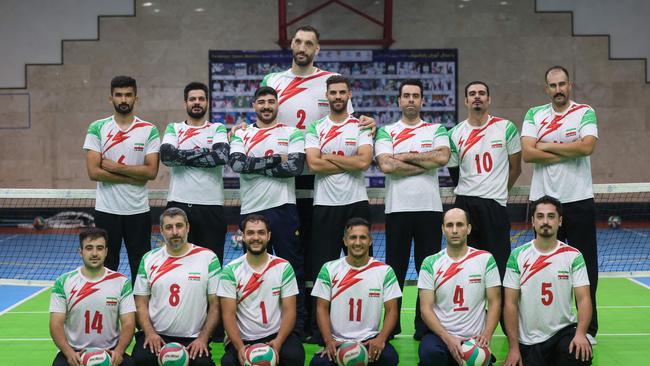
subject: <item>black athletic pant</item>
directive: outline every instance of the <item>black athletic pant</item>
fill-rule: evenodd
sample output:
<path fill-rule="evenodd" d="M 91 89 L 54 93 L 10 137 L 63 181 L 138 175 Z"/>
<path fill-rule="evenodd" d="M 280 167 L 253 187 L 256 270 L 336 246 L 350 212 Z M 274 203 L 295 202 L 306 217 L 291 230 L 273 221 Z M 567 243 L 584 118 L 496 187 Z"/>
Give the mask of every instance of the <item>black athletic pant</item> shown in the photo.
<path fill-rule="evenodd" d="M 99 211 L 95 211 L 95 223 L 96 227 L 104 229 L 108 232 L 108 241 L 107 245 L 108 251 L 104 266 L 114 271 L 118 271 L 120 260 L 120 251 L 123 238 L 126 247 L 131 273 L 131 282 L 134 283 L 136 278 L 139 265 L 142 258 L 147 252 L 151 250 L 151 215 L 149 211 L 140 214 L 130 215 L 119 215 L 107 213 Z"/>
<path fill-rule="evenodd" d="M 279 361 L 278 365 L 289 366 L 300 366 L 304 365 L 305 359 L 305 352 L 303 346 L 298 337 L 295 333 L 291 333 L 285 340 L 280 349 L 279 356 L 278 354 Z M 238 358 L 238 354 L 232 343 L 229 343 L 225 348 L 225 352 L 220 362 L 222 366 L 236 366 L 240 365 Z M 244 340 L 243 343 L 249 345 L 259 343 L 266 343 L 274 339 L 277 334 L 274 334 L 261 339 L 249 341 Z"/>
<path fill-rule="evenodd" d="M 309 255 L 309 245 L 311 236 L 313 204 L 313 197 L 301 197 L 302 193 L 312 195 L 314 186 L 314 175 L 303 175 L 295 177 L 295 184 L 297 192 L 296 203 L 298 213 L 300 229 L 300 245 L 304 260 L 304 267 L 305 279 L 312 273 L 311 266 L 311 261 Z M 303 331 L 308 333 L 311 329 L 311 319 L 315 318 L 316 314 L 311 312 L 311 306 L 307 306 L 310 302 L 311 297 L 307 291 L 306 296 L 306 314 L 305 323 Z M 303 282 L 303 286 L 307 285 Z"/>
<path fill-rule="evenodd" d="M 584 366 L 591 365 L 591 360 L 585 362 L 576 359 L 575 354 L 575 350 L 569 353 L 569 346 L 571 341 L 575 335 L 577 325 L 573 324 L 560 330 L 550 338 L 544 342 L 532 345 L 527 345 L 519 344 L 523 364 L 526 366 Z"/>
<path fill-rule="evenodd" d="M 562 241 L 574 247 L 580 251 L 584 258 L 590 284 L 590 292 L 592 304 L 592 317 L 591 322 L 588 328 L 588 333 L 595 337 L 598 330 L 598 326 L 596 302 L 596 292 L 598 281 L 598 265 L 597 248 L 595 203 L 593 198 L 580 201 L 562 204 L 562 225 L 558 232 L 558 240 Z"/>
<path fill-rule="evenodd" d="M 212 250 L 217 255 L 222 266 L 224 265 L 224 246 L 227 229 L 227 223 L 223 206 L 215 205 L 204 205 L 190 204 L 178 202 L 167 202 L 167 208 L 174 207 L 180 208 L 187 214 L 190 225 L 190 230 L 188 236 L 189 242 Z"/>
<path fill-rule="evenodd" d="M 301 247 L 299 232 L 299 223 L 298 212 L 295 204 L 287 204 L 252 213 L 241 215 L 240 223 L 250 214 L 256 214 L 265 216 L 269 221 L 270 225 L 271 237 L 267 247 L 268 252 L 287 260 L 293 268 L 298 286 L 299 292 L 297 299 L 296 310 L 297 314 L 295 328 L 298 334 L 302 335 L 304 328 L 306 316 L 306 309 L 305 300 L 307 296 L 305 288 L 304 253 Z"/>
<path fill-rule="evenodd" d="M 157 355 L 151 352 L 148 347 L 146 348 L 143 347 L 145 339 L 144 332 L 140 331 L 135 334 L 136 341 L 132 353 L 132 358 L 134 359 L 137 366 L 158 366 Z M 212 359 L 210 343 L 208 346 L 209 355 L 198 356 L 194 359 L 190 359 L 189 366 L 214 366 L 215 364 Z M 182 344 L 186 347 L 196 338 L 176 337 L 159 334 L 165 343 L 169 343 L 174 342 Z"/>
<path fill-rule="evenodd" d="M 426 257 L 440 251 L 442 233 L 441 229 L 442 221 L 442 212 L 426 211 L 428 212 L 399 212 L 386 214 L 385 219 L 386 243 L 386 263 L 392 267 L 395 272 L 400 288 L 403 289 L 409 263 L 410 255 L 411 241 L 414 241 L 414 255 L 416 271 L 419 273 L 421 265 Z M 420 315 L 419 295 L 416 300 L 416 310 L 414 322 L 416 333 L 424 334 L 428 328 Z M 400 315 L 402 302 L 400 297 L 398 303 L 398 321 L 393 333 L 395 335 L 401 333 Z"/>
<path fill-rule="evenodd" d="M 69 365 L 64 354 L 63 353 L 59 351 L 56 356 L 52 364 L 52 366 L 69 366 Z M 125 353 L 123 356 L 123 360 L 121 364 L 118 366 L 136 366 L 136 364 L 133 358 L 127 354 Z"/>

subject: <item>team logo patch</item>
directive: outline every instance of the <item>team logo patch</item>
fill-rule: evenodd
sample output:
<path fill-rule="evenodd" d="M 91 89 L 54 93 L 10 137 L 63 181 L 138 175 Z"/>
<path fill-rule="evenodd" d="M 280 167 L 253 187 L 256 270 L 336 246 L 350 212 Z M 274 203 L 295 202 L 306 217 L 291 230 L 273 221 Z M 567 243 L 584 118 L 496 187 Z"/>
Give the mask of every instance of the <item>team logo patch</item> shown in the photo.
<path fill-rule="evenodd" d="M 118 299 L 115 297 L 106 297 L 106 306 L 117 306 L 118 304 Z"/>
<path fill-rule="evenodd" d="M 188 280 L 191 281 L 200 281 L 201 279 L 201 273 L 199 272 L 192 272 L 188 273 Z"/>
<path fill-rule="evenodd" d="M 281 291 L 280 289 L 282 288 L 278 287 L 273 287 L 272 290 L 272 296 L 279 296 Z"/>
<path fill-rule="evenodd" d="M 491 141 L 491 147 L 494 148 L 502 148 L 503 146 L 503 144 L 501 140 L 495 140 Z"/>
<path fill-rule="evenodd" d="M 480 284 L 482 281 L 482 276 L 479 274 L 473 274 L 469 276 L 469 283 L 472 284 Z"/>
<path fill-rule="evenodd" d="M 567 280 L 569 279 L 569 275 L 567 271 L 558 271 L 558 279 L 561 280 Z"/>
<path fill-rule="evenodd" d="M 369 291 L 368 296 L 371 298 L 377 298 L 381 296 L 381 289 L 377 288 L 370 288 Z"/>
<path fill-rule="evenodd" d="M 352 138 L 347 138 L 345 141 L 345 145 L 356 145 L 356 139 Z"/>
<path fill-rule="evenodd" d="M 144 151 L 144 144 L 142 143 L 134 143 L 134 151 Z"/>
<path fill-rule="evenodd" d="M 566 130 L 565 135 L 567 137 L 576 136 L 577 134 L 577 130 L 574 128 Z"/>

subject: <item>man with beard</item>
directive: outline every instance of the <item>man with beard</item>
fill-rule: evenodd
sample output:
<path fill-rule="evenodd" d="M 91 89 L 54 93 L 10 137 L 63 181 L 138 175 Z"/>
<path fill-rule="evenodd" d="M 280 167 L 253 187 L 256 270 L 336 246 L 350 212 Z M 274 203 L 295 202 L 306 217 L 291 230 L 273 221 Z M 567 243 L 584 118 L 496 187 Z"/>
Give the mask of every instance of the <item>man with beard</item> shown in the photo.
<path fill-rule="evenodd" d="M 121 243 L 123 238 L 128 253 L 132 282 L 136 277 L 139 263 L 143 255 L 151 249 L 151 221 L 146 182 L 155 179 L 158 171 L 158 154 L 160 146 L 158 129 L 153 124 L 142 120 L 133 114 L 133 108 L 138 99 L 136 81 L 129 76 L 117 76 L 111 80 L 111 95 L 109 99 L 116 111 L 113 116 L 90 123 L 83 147 L 86 152 L 86 165 L 89 178 L 97 183 L 97 194 L 95 208 L 95 225 L 108 231 L 108 252 L 105 264 L 107 268 L 116 271 L 119 267 Z"/>
<path fill-rule="evenodd" d="M 536 238 L 512 251 L 508 261 L 506 273 L 503 284 L 505 291 L 504 315 L 509 345 L 509 350 L 504 366 L 548 366 L 591 365 L 592 349 L 586 336 L 592 313 L 588 276 L 584 259 L 580 251 L 558 240 L 557 235 L 559 229 L 563 224 L 562 205 L 560 201 L 550 196 L 543 196 L 531 203 L 532 215 L 531 220 L 536 234 Z M 577 318 L 574 312 L 574 294 L 577 307 Z"/>
<path fill-rule="evenodd" d="M 157 357 L 165 343 L 175 342 L 183 344 L 187 349 L 190 359 L 189 366 L 201 366 L 214 365 L 209 344 L 210 336 L 219 322 L 219 303 L 216 295 L 221 267 L 217 255 L 210 250 L 188 242 L 189 222 L 184 211 L 176 206 L 165 210 L 160 217 L 160 228 L 166 244 L 150 251 L 143 258 L 140 264 L 134 291 L 138 322 L 142 330 L 135 335 L 136 342 L 132 352 L 137 366 L 158 366 Z"/>
<path fill-rule="evenodd" d="M 472 227 L 468 242 L 476 248 L 488 251 L 494 256 L 500 273 L 503 278 L 511 246 L 510 241 L 510 223 L 506 207 L 509 191 L 521 173 L 521 147 L 517 128 L 511 121 L 490 115 L 488 111 L 491 101 L 488 85 L 482 81 L 472 81 L 465 87 L 465 103 L 468 113 L 467 119 L 459 123 L 449 131 L 450 142 L 452 151 L 448 166 L 456 187 L 454 191 L 456 195 L 455 205 L 468 213 Z"/>
<path fill-rule="evenodd" d="M 305 352 L 299 338 L 293 331 L 296 318 L 296 297 L 298 289 L 293 269 L 288 261 L 267 253 L 267 246 L 271 237 L 269 222 L 263 215 L 251 214 L 242 221 L 243 241 L 246 247 L 246 254 L 234 260 L 224 267 L 220 279 L 218 293 L 221 305 L 223 322 L 230 341 L 225 347 L 225 353 L 221 360 L 221 365 L 225 366 L 244 365 L 244 356 L 249 345 L 259 343 L 266 343 L 274 349 L 278 357 L 278 365 L 296 366 L 304 364 Z"/>
<path fill-rule="evenodd" d="M 222 123 L 210 123 L 205 118 L 209 102 L 207 85 L 197 82 L 191 82 L 184 88 L 184 102 L 188 117 L 185 121 L 167 124 L 160 151 L 162 163 L 171 168 L 171 175 L 167 207 L 179 207 L 186 212 L 192 229 L 189 234 L 188 240 L 211 250 L 216 253 L 222 263 L 223 261 L 225 236 L 227 227 L 224 211 L 224 192 L 222 174 L 222 166 L 228 162 L 229 148 L 226 128 Z"/>
<path fill-rule="evenodd" d="M 386 224 L 386 263 L 394 269 L 401 289 L 403 287 L 409 263 L 411 242 L 414 241 L 415 268 L 419 273 L 421 264 L 427 256 L 440 250 L 441 244 L 442 206 L 439 189 L 437 170 L 446 164 L 450 156 L 449 141 L 446 128 L 439 124 L 425 122 L 419 117 L 423 102 L 423 87 L 421 81 L 409 79 L 402 82 L 399 89 L 398 103 L 402 111 L 401 119 L 393 124 L 380 128 L 375 138 L 375 156 L 379 167 L 386 175 L 386 198 L 385 202 Z M 422 320 L 419 309 L 419 300 L 416 306 L 414 339 L 420 340 L 427 328 Z M 398 312 L 398 322 L 394 332 L 398 335 L 401 331 Z M 398 309 L 402 308 L 400 299 Z"/>
<path fill-rule="evenodd" d="M 587 336 L 592 344 L 596 344 L 595 338 L 598 328 L 596 305 L 596 292 L 598 280 L 598 266 L 594 196 L 592 184 L 590 157 L 595 148 L 598 137 L 596 113 L 589 105 L 576 103 L 570 99 L 572 87 L 567 70 L 561 66 L 552 66 L 545 74 L 545 90 L 552 103 L 531 108 L 524 118 L 521 143 L 524 161 L 534 164 L 529 200 L 535 200 L 546 194 L 558 198 L 562 204 L 563 216 L 563 224 L 558 233 L 558 238 L 577 248 L 583 254 L 589 278 L 592 309 L 593 315 Z"/>
<path fill-rule="evenodd" d="M 339 258 L 342 247 L 345 224 L 350 218 L 359 217 L 370 221 L 370 208 L 363 174 L 371 164 L 373 147 L 369 129 L 360 128 L 358 119 L 348 114 L 346 107 L 352 95 L 349 82 L 344 76 L 336 75 L 327 79 L 327 90 L 326 97 L 330 106 L 330 115 L 310 124 L 305 135 L 305 146 L 307 162 L 311 171 L 316 173 L 313 211 L 312 236 L 309 246 L 311 265 L 311 280 L 315 282 L 319 270 L 325 262 Z M 314 323 L 312 333 L 315 341 L 322 343 Z"/>

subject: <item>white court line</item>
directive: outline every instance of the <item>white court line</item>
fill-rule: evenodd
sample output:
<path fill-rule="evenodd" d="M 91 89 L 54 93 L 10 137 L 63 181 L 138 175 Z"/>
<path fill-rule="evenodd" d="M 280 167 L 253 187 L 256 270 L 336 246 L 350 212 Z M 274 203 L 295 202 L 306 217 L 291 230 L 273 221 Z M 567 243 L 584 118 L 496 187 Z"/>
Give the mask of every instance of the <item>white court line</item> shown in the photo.
<path fill-rule="evenodd" d="M 647 288 L 645 289 L 650 289 L 650 286 L 633 278 L 629 278 L 627 279 L 641 286 Z"/>
<path fill-rule="evenodd" d="M 6 309 L 2 311 L 0 311 L 0 316 L 4 315 L 4 314 L 9 312 L 13 309 L 31 299 L 43 292 L 49 289 L 49 287 L 44 287 L 43 289 L 39 290 L 33 294 L 19 301 Z"/>
<path fill-rule="evenodd" d="M 613 305 L 611 306 L 597 306 L 597 309 L 645 309 L 650 308 L 650 305 L 628 305 L 630 306 L 622 305 Z M 403 307 L 402 310 L 411 311 L 415 311 L 415 308 L 409 308 Z"/>

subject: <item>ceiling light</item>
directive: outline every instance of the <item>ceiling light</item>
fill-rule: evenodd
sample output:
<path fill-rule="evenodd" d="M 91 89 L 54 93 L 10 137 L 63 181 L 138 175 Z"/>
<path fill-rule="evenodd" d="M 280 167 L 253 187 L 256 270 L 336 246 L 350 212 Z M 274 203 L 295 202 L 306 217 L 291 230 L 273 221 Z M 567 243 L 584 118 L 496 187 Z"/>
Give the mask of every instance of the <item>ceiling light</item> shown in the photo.
<path fill-rule="evenodd" d="M 153 5 L 153 3 L 151 2 L 145 2 L 141 5 L 144 7 L 149 7 Z"/>
<path fill-rule="evenodd" d="M 205 9 L 200 7 L 193 10 L 196 12 L 201 12 L 205 11 Z"/>
<path fill-rule="evenodd" d="M 463 4 L 459 4 L 458 6 L 459 8 L 463 8 L 466 6 Z"/>
<path fill-rule="evenodd" d="M 159 13 L 160 11 L 160 9 L 154 9 L 153 12 L 155 13 Z"/>
<path fill-rule="evenodd" d="M 508 5 L 508 2 L 506 1 L 502 1 L 501 0 L 500 5 Z"/>

